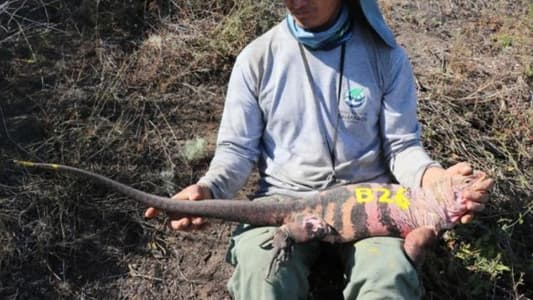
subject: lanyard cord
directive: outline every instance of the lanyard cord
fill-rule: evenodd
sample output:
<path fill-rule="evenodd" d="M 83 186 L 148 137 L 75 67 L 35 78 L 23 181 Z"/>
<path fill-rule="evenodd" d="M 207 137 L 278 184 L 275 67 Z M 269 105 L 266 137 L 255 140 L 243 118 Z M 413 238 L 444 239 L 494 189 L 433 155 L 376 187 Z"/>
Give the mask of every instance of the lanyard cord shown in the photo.
<path fill-rule="evenodd" d="M 336 172 L 335 168 L 336 156 L 336 148 L 338 137 L 338 129 L 340 117 L 339 108 L 341 96 L 343 77 L 344 70 L 345 50 L 345 42 L 341 46 L 341 53 L 339 67 L 338 92 L 337 90 L 337 110 L 336 114 L 334 131 L 333 142 L 331 146 L 328 141 L 327 144 L 330 155 L 332 172 L 330 179 L 330 182 L 334 182 L 336 179 Z M 316 96 L 313 80 L 309 65 L 307 58 L 305 54 L 304 48 L 300 42 L 299 47 L 302 59 L 303 60 L 307 79 L 309 83 L 313 97 L 316 101 L 318 106 L 320 106 L 319 100 Z M 327 135 L 323 132 L 322 133 L 327 142 Z"/>

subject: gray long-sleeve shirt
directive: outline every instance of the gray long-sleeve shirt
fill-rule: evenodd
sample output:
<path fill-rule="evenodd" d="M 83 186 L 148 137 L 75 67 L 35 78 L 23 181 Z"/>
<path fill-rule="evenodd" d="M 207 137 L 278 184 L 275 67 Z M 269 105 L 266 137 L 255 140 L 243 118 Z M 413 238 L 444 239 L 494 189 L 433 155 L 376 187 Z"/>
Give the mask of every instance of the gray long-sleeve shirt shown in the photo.
<path fill-rule="evenodd" d="M 210 188 L 215 198 L 232 198 L 245 183 L 256 163 L 261 176 L 258 195 L 282 194 L 300 196 L 332 185 L 370 181 L 377 182 L 391 182 L 391 172 L 398 182 L 407 186 L 418 186 L 425 168 L 435 164 L 421 146 L 419 125 L 416 114 L 416 93 L 411 66 L 405 51 L 400 47 L 391 48 L 379 42 L 367 29 L 354 24 L 352 40 L 347 41 L 340 101 L 338 105 L 339 70 L 341 47 L 325 51 L 304 51 L 309 64 L 310 76 L 306 73 L 297 40 L 291 35 L 285 20 L 248 45 L 238 56 L 230 79 L 214 157 L 207 174 L 198 181 Z M 337 115 L 339 115 L 337 143 L 333 146 Z M 333 178 L 332 165 L 336 173 Z"/>

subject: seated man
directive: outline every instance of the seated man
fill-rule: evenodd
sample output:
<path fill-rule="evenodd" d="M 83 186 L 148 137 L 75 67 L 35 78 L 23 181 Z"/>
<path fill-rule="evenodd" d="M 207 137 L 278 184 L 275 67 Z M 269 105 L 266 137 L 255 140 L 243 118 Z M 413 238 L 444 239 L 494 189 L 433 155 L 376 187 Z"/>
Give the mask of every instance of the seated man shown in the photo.
<path fill-rule="evenodd" d="M 230 80 L 218 137 L 216 153 L 206 174 L 197 183 L 182 190 L 174 198 L 182 200 L 197 200 L 213 198 L 232 198 L 245 183 L 255 165 L 261 176 L 255 201 L 273 197 L 289 202 L 292 197 L 309 195 L 333 186 L 363 182 L 387 183 L 396 181 L 406 186 L 425 186 L 443 177 L 470 174 L 474 171 L 467 163 L 460 163 L 446 170 L 430 158 L 421 145 L 419 125 L 416 114 L 416 91 L 410 62 L 404 50 L 397 45 L 374 0 L 347 1 L 339 0 L 284 0 L 289 12 L 285 19 L 248 45 L 237 58 Z M 318 242 L 297 244 L 289 261 L 272 279 L 266 280 L 265 275 L 271 261 L 270 249 L 260 246 L 276 228 L 241 226 L 232 239 L 228 259 L 236 268 L 227 286 L 235 299 L 306 299 L 309 289 L 308 278 L 310 267 L 317 256 Z M 422 287 L 415 268 L 404 254 L 402 238 L 372 237 L 342 248 L 346 269 L 347 284 L 344 293 L 345 299 L 419 299 L 422 294 Z M 483 209 L 487 191 L 493 183 L 488 179 L 484 186 L 468 195 L 468 213 L 461 218 L 463 222 L 470 221 L 473 212 Z M 202 218 L 187 217 L 170 220 L 172 229 L 180 230 L 199 227 L 203 222 Z M 432 238 L 432 233 L 418 232 L 412 249 L 426 245 Z M 158 212 L 150 207 L 145 215 L 152 218 Z"/>

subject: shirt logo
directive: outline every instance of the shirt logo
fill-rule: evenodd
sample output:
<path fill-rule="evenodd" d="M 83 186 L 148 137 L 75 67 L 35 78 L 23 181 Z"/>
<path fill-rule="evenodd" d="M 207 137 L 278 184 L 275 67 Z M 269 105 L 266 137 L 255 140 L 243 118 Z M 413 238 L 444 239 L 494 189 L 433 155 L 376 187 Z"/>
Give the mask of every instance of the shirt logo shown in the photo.
<path fill-rule="evenodd" d="M 365 92 L 363 88 L 359 87 L 355 87 L 348 90 L 345 97 L 344 98 L 345 103 L 349 106 L 353 108 L 357 108 L 362 106 L 365 102 Z"/>

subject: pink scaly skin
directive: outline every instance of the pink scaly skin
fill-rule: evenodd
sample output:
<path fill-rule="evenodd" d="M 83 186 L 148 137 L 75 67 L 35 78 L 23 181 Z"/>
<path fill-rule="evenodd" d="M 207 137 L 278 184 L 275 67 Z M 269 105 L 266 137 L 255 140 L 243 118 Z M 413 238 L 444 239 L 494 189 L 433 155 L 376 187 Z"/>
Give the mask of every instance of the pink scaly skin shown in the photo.
<path fill-rule="evenodd" d="M 424 241 L 424 245 L 431 244 L 442 230 L 449 229 L 458 223 L 463 215 L 468 212 L 466 201 L 463 195 L 474 187 L 479 182 L 486 180 L 486 174 L 479 172 L 469 176 L 447 177 L 434 183 L 425 189 L 406 189 L 397 185 L 363 184 L 349 185 L 342 188 L 323 191 L 316 202 L 322 202 L 321 206 L 313 206 L 305 212 L 301 212 L 279 228 L 272 241 L 272 246 L 276 250 L 269 272 L 269 276 L 276 270 L 289 258 L 293 243 L 303 242 L 316 239 L 333 243 L 340 242 L 352 242 L 369 236 L 395 236 L 405 238 L 404 249 L 413 262 L 420 263 L 425 253 L 420 241 Z M 339 194 L 340 189 L 353 190 L 348 200 Z M 345 200 L 341 203 L 329 199 L 340 196 Z M 388 197 L 380 198 L 389 193 Z M 391 196 L 395 195 L 396 201 Z"/>
<path fill-rule="evenodd" d="M 485 183 L 490 180 L 481 172 L 475 172 L 473 178 L 468 178 L 451 176 L 434 183 L 429 188 L 434 196 L 435 201 L 443 206 L 444 215 L 442 220 L 449 220 L 440 224 L 442 229 L 448 229 L 461 222 L 466 213 L 470 213 L 467 206 L 468 200 L 466 194 L 474 190 L 477 183 Z M 426 247 L 434 243 L 438 236 L 438 231 L 436 227 L 426 226 L 421 226 L 411 231 L 405 236 L 404 247 L 405 252 L 415 264 L 420 265 L 424 259 Z M 420 215 L 419 219 L 421 224 L 427 224 L 428 220 L 423 220 L 426 215 L 422 209 L 418 214 Z M 451 203 L 448 199 L 454 199 Z"/>

